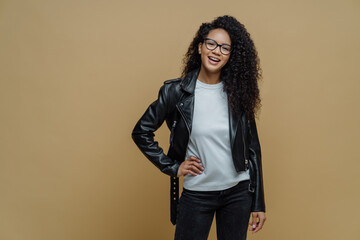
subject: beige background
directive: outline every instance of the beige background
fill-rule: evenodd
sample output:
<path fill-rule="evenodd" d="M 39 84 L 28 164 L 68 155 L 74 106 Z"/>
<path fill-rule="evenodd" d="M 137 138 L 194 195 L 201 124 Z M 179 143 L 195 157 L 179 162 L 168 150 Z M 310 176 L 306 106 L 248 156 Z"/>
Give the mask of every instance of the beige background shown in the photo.
<path fill-rule="evenodd" d="M 139 1 L 88 1 L 58 0 L 0 1 L 0 240 L 67 240 L 172 239 L 174 229 L 169 220 L 169 178 L 153 166 L 138 150 L 130 137 L 132 128 L 147 106 L 154 100 L 163 81 L 180 75 L 182 57 L 200 24 L 222 14 L 231 14 L 247 26 L 258 49 L 264 78 L 260 85 L 263 105 L 258 124 L 263 153 L 263 164 L 267 210 L 267 222 L 263 229 L 255 235 L 249 234 L 248 239 L 285 240 L 323 239 L 332 240 L 351 240 L 360 239 L 359 227 L 360 203 L 359 154 L 360 115 L 359 110 L 360 4 L 358 0 L 328 1 L 289 1 L 285 0 L 233 1 L 171 1 L 167 0 Z M 156 137 L 164 148 L 168 148 L 168 132 L 163 126 Z M 212 228 L 210 239 L 215 239 L 215 232 Z"/>

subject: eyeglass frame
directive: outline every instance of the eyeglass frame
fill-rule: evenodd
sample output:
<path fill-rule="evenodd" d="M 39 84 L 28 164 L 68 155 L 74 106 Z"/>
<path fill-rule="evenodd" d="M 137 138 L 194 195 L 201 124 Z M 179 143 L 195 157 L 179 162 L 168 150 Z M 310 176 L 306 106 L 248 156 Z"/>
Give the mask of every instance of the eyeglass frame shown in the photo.
<path fill-rule="evenodd" d="M 206 48 L 211 51 L 214 50 L 218 47 L 220 47 L 220 52 L 224 55 L 228 55 L 233 51 L 233 47 L 231 45 L 227 44 L 219 44 L 214 40 L 209 38 L 205 38 L 203 42 L 204 42 Z M 207 46 L 206 42 L 204 41 L 209 40 L 210 40 L 214 42 L 216 45 L 216 47 L 212 49 L 209 49 Z M 223 45 L 231 47 L 230 48 L 230 52 L 228 54 L 224 54 L 222 51 L 222 46 L 225 46 Z"/>

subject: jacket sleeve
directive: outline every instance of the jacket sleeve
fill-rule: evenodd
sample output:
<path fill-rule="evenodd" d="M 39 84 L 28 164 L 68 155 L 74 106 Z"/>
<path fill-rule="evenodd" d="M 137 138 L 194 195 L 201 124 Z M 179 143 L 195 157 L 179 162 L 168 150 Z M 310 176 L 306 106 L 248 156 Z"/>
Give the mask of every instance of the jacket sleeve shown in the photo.
<path fill-rule="evenodd" d="M 166 118 L 168 113 L 168 102 L 166 96 L 167 88 L 167 84 L 164 84 L 160 89 L 158 95 L 158 99 L 151 104 L 136 124 L 132 132 L 132 138 L 138 147 L 145 156 L 157 167 L 164 173 L 171 176 L 176 177 L 180 164 L 164 154 L 163 149 L 159 146 L 157 141 L 154 141 L 154 133 L 162 124 Z"/>
<path fill-rule="evenodd" d="M 248 124 L 249 131 L 250 137 L 250 141 L 249 148 L 251 161 L 252 161 L 254 165 L 255 179 L 255 185 L 256 183 L 252 206 L 252 212 L 265 212 L 265 205 L 264 192 L 263 183 L 262 170 L 261 149 L 257 131 L 256 123 L 254 118 L 250 118 Z"/>

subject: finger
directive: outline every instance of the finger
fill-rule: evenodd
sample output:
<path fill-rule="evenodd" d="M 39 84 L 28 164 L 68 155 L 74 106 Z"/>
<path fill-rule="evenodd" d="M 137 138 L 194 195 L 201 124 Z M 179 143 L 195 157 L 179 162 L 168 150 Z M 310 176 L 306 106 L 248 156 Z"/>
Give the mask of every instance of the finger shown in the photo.
<path fill-rule="evenodd" d="M 204 169 L 204 167 L 200 164 L 196 162 L 192 162 L 192 165 L 197 168 L 201 170 L 202 172 Z"/>
<path fill-rule="evenodd" d="M 199 163 L 202 161 L 200 159 L 194 156 L 192 156 L 188 159 L 193 160 L 197 162 Z"/>
<path fill-rule="evenodd" d="M 249 223 L 249 231 L 253 231 L 253 226 L 252 228 L 253 224 L 252 219 Z"/>
<path fill-rule="evenodd" d="M 252 214 L 251 229 L 249 230 L 254 231 L 256 228 L 257 224 L 257 220 L 258 214 L 256 213 L 252 213 Z"/>
<path fill-rule="evenodd" d="M 199 174 L 203 173 L 201 172 L 203 171 L 194 165 L 191 165 L 190 167 L 190 171 L 191 170 Z"/>
<path fill-rule="evenodd" d="M 189 167 L 190 166 L 194 165 L 199 168 L 201 169 L 203 166 L 197 161 L 193 159 L 190 158 L 186 160 L 184 164 L 185 165 Z"/>
<path fill-rule="evenodd" d="M 190 170 L 195 172 L 199 174 L 203 173 L 202 172 L 202 171 L 203 170 L 198 168 L 201 167 L 201 165 L 197 165 L 200 167 L 197 167 L 195 164 L 197 163 L 193 162 L 189 162 L 191 163 L 187 163 L 185 167 L 186 170 Z"/>
<path fill-rule="evenodd" d="M 262 229 L 263 226 L 265 221 L 265 218 L 260 218 L 260 220 L 257 225 L 257 226 L 254 231 L 253 233 L 255 233 L 259 231 L 261 229 Z"/>
<path fill-rule="evenodd" d="M 190 174 L 194 176 L 195 176 L 199 175 L 191 170 L 186 170 L 188 174 Z"/>

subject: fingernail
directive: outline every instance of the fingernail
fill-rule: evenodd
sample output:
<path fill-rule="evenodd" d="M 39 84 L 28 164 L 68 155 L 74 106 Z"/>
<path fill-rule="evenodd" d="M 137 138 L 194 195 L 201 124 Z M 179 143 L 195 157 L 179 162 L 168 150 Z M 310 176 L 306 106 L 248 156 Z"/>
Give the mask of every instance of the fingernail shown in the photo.
<path fill-rule="evenodd" d="M 256 227 L 254 223 L 252 226 L 254 229 Z"/>

